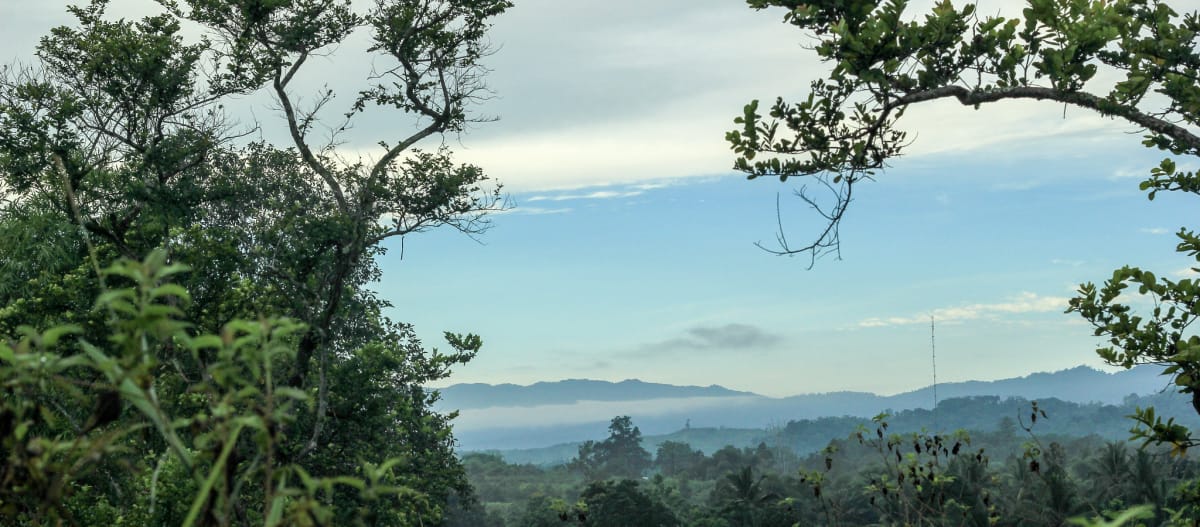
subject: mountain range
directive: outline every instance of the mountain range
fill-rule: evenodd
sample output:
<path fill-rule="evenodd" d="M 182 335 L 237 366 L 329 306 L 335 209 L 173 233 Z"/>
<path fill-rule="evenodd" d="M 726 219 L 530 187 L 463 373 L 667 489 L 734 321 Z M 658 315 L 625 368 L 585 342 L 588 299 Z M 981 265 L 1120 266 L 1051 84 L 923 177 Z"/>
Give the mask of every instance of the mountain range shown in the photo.
<path fill-rule="evenodd" d="M 480 408 L 515 406 L 538 406 L 550 404 L 568 404 L 584 401 L 623 401 L 666 398 L 755 396 L 758 394 L 732 390 L 716 385 L 704 387 L 675 385 L 645 382 L 635 379 L 616 382 L 582 379 L 569 379 L 555 382 L 538 382 L 530 385 L 502 384 L 495 385 L 480 383 L 456 384 L 440 390 L 444 405 L 461 410 Z"/>
<path fill-rule="evenodd" d="M 645 435 L 666 434 L 689 428 L 727 428 L 758 429 L 782 426 L 791 421 L 829 417 L 870 417 L 885 410 L 896 411 L 933 408 L 933 386 L 893 395 L 880 395 L 864 392 L 840 392 L 808 394 L 777 398 L 716 386 L 678 386 L 632 380 L 617 382 L 573 379 L 522 386 L 511 384 L 460 384 L 442 388 L 437 408 L 443 411 L 457 410 L 461 413 L 455 421 L 455 433 L 462 451 L 527 449 L 606 437 L 609 420 L 615 415 L 630 415 Z M 1086 366 L 1001 380 L 942 383 L 936 386 L 939 400 L 975 396 L 1018 397 L 1031 400 L 1051 398 L 1073 403 L 1118 405 L 1129 395 L 1149 395 L 1169 389 L 1168 378 L 1161 376 L 1162 367 L 1146 365 L 1109 374 Z"/>

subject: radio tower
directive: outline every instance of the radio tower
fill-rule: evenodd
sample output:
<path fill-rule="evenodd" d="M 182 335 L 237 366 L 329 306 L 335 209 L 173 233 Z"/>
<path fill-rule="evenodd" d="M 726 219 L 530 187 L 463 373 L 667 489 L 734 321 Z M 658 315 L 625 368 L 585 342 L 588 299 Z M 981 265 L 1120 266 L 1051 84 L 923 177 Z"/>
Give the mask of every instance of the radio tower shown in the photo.
<path fill-rule="evenodd" d="M 931 338 L 931 358 L 933 378 L 932 393 L 933 391 L 933 410 L 934 432 L 938 433 L 937 405 L 938 401 L 937 390 L 936 359 L 935 326 L 934 316 L 931 314 L 930 318 Z"/>

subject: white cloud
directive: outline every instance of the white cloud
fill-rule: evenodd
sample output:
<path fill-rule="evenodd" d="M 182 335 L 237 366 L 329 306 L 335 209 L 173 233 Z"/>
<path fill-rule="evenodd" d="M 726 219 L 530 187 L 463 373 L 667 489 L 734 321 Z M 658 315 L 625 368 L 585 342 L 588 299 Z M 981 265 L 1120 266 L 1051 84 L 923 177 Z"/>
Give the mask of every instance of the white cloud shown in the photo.
<path fill-rule="evenodd" d="M 995 150 L 995 155 L 1034 155 L 1062 149 L 1066 141 L 1072 141 L 1078 148 L 1074 152 L 1085 152 L 1115 141 L 1124 142 L 1129 139 L 1123 133 L 1133 128 L 1124 123 L 1074 109 L 1065 119 L 1060 112 L 1062 107 L 1040 101 L 1008 101 L 983 106 L 977 110 L 962 106 L 955 100 L 941 100 L 909 108 L 898 126 L 910 132 L 912 143 L 906 153 L 911 156 Z M 1009 184 L 1018 190 L 1037 185 L 1032 180 Z"/>
<path fill-rule="evenodd" d="M 538 195 L 525 199 L 529 202 L 546 201 L 561 201 L 587 199 L 606 199 L 632 197 L 643 194 L 642 190 L 628 191 L 623 191 L 601 190 L 583 194 Z"/>
<path fill-rule="evenodd" d="M 649 190 L 655 190 L 674 186 L 680 183 L 680 179 L 654 181 L 636 184 L 629 186 L 632 188 L 644 191 Z"/>
<path fill-rule="evenodd" d="M 588 121 L 579 118 L 569 127 L 481 137 L 465 137 L 463 148 L 455 148 L 458 159 L 478 165 L 514 191 L 540 191 L 612 185 L 662 184 L 663 180 L 731 173 L 734 157 L 723 137 L 726 131 L 733 128 L 732 119 L 753 94 L 738 90 L 724 93 L 703 92 L 695 96 L 664 101 L 656 110 L 618 120 Z M 504 125 L 502 121 L 491 126 L 499 133 Z"/>
<path fill-rule="evenodd" d="M 1124 167 L 1115 170 L 1109 179 L 1114 180 L 1140 178 L 1145 179 L 1149 174 L 1149 167 Z"/>
<path fill-rule="evenodd" d="M 981 303 L 935 309 L 928 313 L 907 316 L 873 317 L 858 322 L 859 327 L 868 328 L 929 323 L 931 314 L 937 322 L 953 322 L 971 320 L 1002 315 L 1064 311 L 1069 303 L 1067 297 L 1044 296 L 1028 292 L 1024 292 L 1008 301 L 987 304 Z"/>
<path fill-rule="evenodd" d="M 1189 267 L 1178 269 L 1171 273 L 1173 276 L 1181 278 L 1195 278 L 1200 275 L 1200 272 L 1197 272 L 1195 268 Z"/>
<path fill-rule="evenodd" d="M 1138 231 L 1145 234 L 1158 235 L 1168 234 L 1170 230 L 1165 228 L 1159 227 L 1152 228 L 1142 228 Z"/>
<path fill-rule="evenodd" d="M 734 157 L 723 137 L 744 104 L 756 98 L 767 104 L 778 95 L 793 101 L 803 98 L 813 77 L 827 75 L 831 65 L 820 63 L 814 52 L 804 48 L 813 38 L 781 22 L 783 9 L 755 11 L 740 3 L 659 0 L 651 3 L 620 0 L 600 3 L 529 0 L 499 17 L 489 36 L 499 50 L 487 63 L 495 71 L 487 78 L 497 97 L 475 109 L 482 115 L 497 115 L 502 121 L 476 128 L 462 138 L 457 158 L 477 164 L 513 191 L 564 189 L 730 173 Z M 1073 108 L 1064 113 L 1060 105 L 1035 101 L 1005 102 L 974 111 L 950 99 L 910 107 L 899 126 L 912 134 L 907 156 L 984 151 L 987 156 L 1033 155 L 1049 152 L 1086 152 L 1110 141 L 1128 142 L 1123 123 Z M 352 94 L 361 87 L 354 83 L 370 65 L 361 53 L 361 37 L 325 58 L 313 61 L 298 80 L 297 97 L 312 92 L 327 82 L 336 93 Z M 59 3 L 21 3 L 21 10 L 0 2 L 0 34 L 21 33 L 19 52 L 28 53 L 36 35 L 48 30 L 50 12 L 63 19 Z M 354 137 L 347 137 L 349 151 L 404 132 L 412 124 L 392 113 L 379 112 L 356 123 Z M 1007 1 L 983 1 L 980 12 L 1019 15 L 1019 4 Z M 911 4 L 907 17 L 922 18 L 932 2 L 924 0 Z M 1036 187 L 1038 180 L 1011 183 L 1009 190 Z M 154 9 L 121 7 L 115 14 L 125 15 Z M 137 0 L 136 5 L 154 5 L 147 0 Z M 279 122 L 267 122 L 277 131 Z"/>

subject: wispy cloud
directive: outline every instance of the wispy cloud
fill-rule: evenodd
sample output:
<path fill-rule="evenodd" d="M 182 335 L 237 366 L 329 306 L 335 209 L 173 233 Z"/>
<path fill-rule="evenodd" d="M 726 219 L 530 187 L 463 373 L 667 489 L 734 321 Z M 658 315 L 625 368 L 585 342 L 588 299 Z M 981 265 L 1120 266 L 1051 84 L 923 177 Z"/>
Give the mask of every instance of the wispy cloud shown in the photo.
<path fill-rule="evenodd" d="M 1117 168 L 1107 179 L 1114 180 L 1131 179 L 1135 178 L 1144 179 L 1150 177 L 1152 167 L 1148 165 L 1142 166 Z M 1192 172 L 1200 169 L 1200 165 L 1196 165 L 1189 162 L 1181 162 L 1176 165 L 1177 172 Z"/>
<path fill-rule="evenodd" d="M 1183 278 L 1195 278 L 1200 275 L 1200 272 L 1197 272 L 1195 268 L 1189 267 L 1185 267 L 1172 272 L 1171 274 L 1176 277 Z"/>
<path fill-rule="evenodd" d="M 1111 180 L 1117 180 L 1137 178 L 1144 178 L 1148 177 L 1149 173 L 1148 167 L 1143 166 L 1141 167 L 1125 167 L 1119 168 L 1112 173 L 1109 178 Z"/>
<path fill-rule="evenodd" d="M 531 197 L 525 200 L 529 202 L 548 201 L 561 201 L 591 199 L 611 199 L 637 196 L 643 194 L 643 190 L 618 191 L 610 190 L 601 190 L 587 193 L 577 194 L 539 195 Z"/>
<path fill-rule="evenodd" d="M 645 183 L 633 185 L 631 187 L 640 190 L 652 190 L 656 189 L 665 188 L 671 185 L 670 183 L 666 182 L 651 182 L 649 183 Z"/>
<path fill-rule="evenodd" d="M 685 331 L 684 335 L 662 341 L 643 345 L 630 354 L 642 355 L 652 352 L 699 351 L 751 351 L 771 349 L 782 343 L 783 337 L 750 324 L 730 323 L 730 324 L 711 326 L 696 326 Z"/>
<path fill-rule="evenodd" d="M 516 214 L 535 215 L 560 214 L 570 212 L 574 209 L 567 207 L 557 208 L 527 207 L 517 206 L 512 209 L 512 212 Z"/>
<path fill-rule="evenodd" d="M 1059 258 L 1055 258 L 1050 260 L 1051 265 L 1063 265 L 1067 266 L 1076 267 L 1080 266 L 1085 263 L 1083 260 L 1061 259 Z"/>
<path fill-rule="evenodd" d="M 1162 235 L 1171 232 L 1169 229 L 1160 227 L 1156 227 L 1152 228 L 1142 228 L 1138 231 L 1145 234 Z"/>
<path fill-rule="evenodd" d="M 1011 315 L 1018 314 L 1062 311 L 1066 309 L 1068 302 L 1067 297 L 1045 296 L 1024 292 L 1008 301 L 995 303 L 982 303 L 935 309 L 931 312 L 909 316 L 873 317 L 858 322 L 858 327 L 867 328 L 929 323 L 931 314 L 938 322 L 948 322 L 972 320 L 1000 315 Z"/>

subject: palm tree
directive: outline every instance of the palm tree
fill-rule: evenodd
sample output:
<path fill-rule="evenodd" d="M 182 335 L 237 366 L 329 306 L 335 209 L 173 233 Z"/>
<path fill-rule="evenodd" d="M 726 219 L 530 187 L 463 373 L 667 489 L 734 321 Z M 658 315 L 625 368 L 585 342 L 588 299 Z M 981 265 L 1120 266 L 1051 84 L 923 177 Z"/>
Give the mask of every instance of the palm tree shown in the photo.
<path fill-rule="evenodd" d="M 724 482 L 728 493 L 723 512 L 732 513 L 734 525 L 741 527 L 758 527 L 759 510 L 770 500 L 779 498 L 773 493 L 765 492 L 762 484 L 766 476 L 754 477 L 752 466 L 747 465 L 739 471 L 726 474 Z"/>
<path fill-rule="evenodd" d="M 1043 485 L 1043 500 L 1044 510 L 1049 518 L 1053 518 L 1052 524 L 1059 525 L 1063 524 L 1067 518 L 1078 512 L 1079 504 L 1076 494 L 1075 483 L 1066 468 L 1067 464 L 1065 449 L 1058 443 L 1051 443 L 1049 448 L 1045 453 L 1040 474 Z"/>
<path fill-rule="evenodd" d="M 1123 501 L 1123 505 L 1132 505 L 1137 503 L 1128 502 L 1132 489 L 1130 483 L 1131 468 L 1127 447 L 1123 442 L 1107 442 L 1097 453 L 1096 457 L 1091 460 L 1084 468 L 1084 472 L 1091 484 L 1092 501 L 1104 506 L 1114 499 L 1119 499 Z"/>
<path fill-rule="evenodd" d="M 1153 454 L 1143 449 L 1138 449 L 1133 457 L 1130 473 L 1132 490 L 1131 495 L 1131 502 L 1136 504 L 1147 503 L 1154 506 L 1156 519 L 1161 519 L 1163 514 L 1162 508 L 1169 494 L 1169 489 L 1162 465 L 1164 460 L 1156 459 L 1163 454 Z"/>

